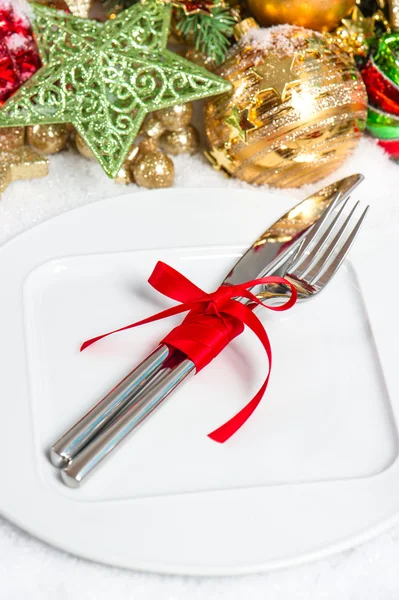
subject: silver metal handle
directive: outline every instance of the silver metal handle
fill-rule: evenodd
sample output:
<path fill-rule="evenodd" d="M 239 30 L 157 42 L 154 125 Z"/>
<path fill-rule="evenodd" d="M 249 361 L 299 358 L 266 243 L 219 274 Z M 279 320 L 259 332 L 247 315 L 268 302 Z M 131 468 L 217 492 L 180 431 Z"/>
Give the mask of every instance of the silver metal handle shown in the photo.
<path fill-rule="evenodd" d="M 166 345 L 162 344 L 124 378 L 118 385 L 87 413 L 52 446 L 50 453 L 51 462 L 57 467 L 63 467 L 81 451 L 122 409 L 131 403 L 135 404 L 135 396 L 141 392 L 152 376 L 158 372 L 173 351 L 169 349 Z"/>
<path fill-rule="evenodd" d="M 134 404 L 129 405 L 126 410 L 115 419 L 114 423 L 99 433 L 91 443 L 87 446 L 61 470 L 61 476 L 65 484 L 74 488 L 79 487 L 81 482 L 91 474 L 101 462 L 135 430 L 167 397 L 176 387 L 191 375 L 195 374 L 195 364 L 187 358 L 182 358 L 173 368 L 165 367 L 157 373 L 155 382 L 142 391 Z"/>

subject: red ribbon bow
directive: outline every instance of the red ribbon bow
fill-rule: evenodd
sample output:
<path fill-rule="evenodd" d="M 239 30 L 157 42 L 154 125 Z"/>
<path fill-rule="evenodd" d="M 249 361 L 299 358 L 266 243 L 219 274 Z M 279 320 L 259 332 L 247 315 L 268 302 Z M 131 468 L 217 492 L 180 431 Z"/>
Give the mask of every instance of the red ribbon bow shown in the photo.
<path fill-rule="evenodd" d="M 246 325 L 254 332 L 264 347 L 269 363 L 269 372 L 262 386 L 249 403 L 227 422 L 208 435 L 213 440 L 222 443 L 228 439 L 242 426 L 255 410 L 264 394 L 269 380 L 272 362 L 271 345 L 267 334 L 261 322 L 249 307 L 233 299 L 235 297 L 244 297 L 256 304 L 275 311 L 283 311 L 292 307 L 297 299 L 297 291 L 291 283 L 283 278 L 275 276 L 259 278 L 234 286 L 221 286 L 215 291 L 208 294 L 199 288 L 179 272 L 163 262 L 158 262 L 148 281 L 157 291 L 181 304 L 162 311 L 150 317 L 88 340 L 82 344 L 81 351 L 99 340 L 112 334 L 185 312 L 189 311 L 183 322 L 169 333 L 161 342 L 179 350 L 192 360 L 196 367 L 197 373 L 214 359 L 232 339 L 241 333 Z M 260 284 L 287 284 L 291 289 L 291 296 L 284 305 L 276 307 L 266 306 L 248 290 Z"/>

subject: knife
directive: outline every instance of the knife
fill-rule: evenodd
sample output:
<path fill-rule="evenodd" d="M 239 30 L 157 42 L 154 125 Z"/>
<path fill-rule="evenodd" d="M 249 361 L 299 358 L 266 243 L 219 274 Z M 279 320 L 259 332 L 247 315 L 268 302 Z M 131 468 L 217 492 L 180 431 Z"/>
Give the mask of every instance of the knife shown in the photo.
<path fill-rule="evenodd" d="M 134 369 L 104 398 L 75 425 L 55 443 L 50 452 L 51 460 L 55 466 L 67 466 L 62 473 L 63 481 L 74 488 L 127 434 L 146 418 L 181 381 L 194 374 L 195 368 L 192 362 L 183 355 L 176 359 L 176 352 L 165 345 L 161 345 Z M 360 175 L 353 175 L 324 188 L 303 201 L 288 212 L 262 234 L 239 260 L 222 283 L 228 285 L 271 274 L 276 275 L 303 238 L 307 229 L 319 218 L 335 196 L 339 193 L 344 199 L 364 178 Z M 122 420 L 126 427 L 115 436 L 116 430 L 122 427 Z"/>

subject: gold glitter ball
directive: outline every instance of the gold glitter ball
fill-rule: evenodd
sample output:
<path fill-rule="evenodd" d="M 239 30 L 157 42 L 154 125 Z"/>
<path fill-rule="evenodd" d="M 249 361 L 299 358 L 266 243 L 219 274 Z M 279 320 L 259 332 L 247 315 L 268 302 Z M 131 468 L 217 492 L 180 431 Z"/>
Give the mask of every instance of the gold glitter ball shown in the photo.
<path fill-rule="evenodd" d="M 143 124 L 140 130 L 140 133 L 147 136 L 151 138 L 157 138 L 162 135 L 165 130 L 165 126 L 164 125 L 156 114 L 150 114 Z"/>
<path fill-rule="evenodd" d="M 86 158 L 89 159 L 95 159 L 95 156 L 91 149 L 88 146 L 80 134 L 76 131 L 75 136 L 75 141 L 76 147 L 80 154 Z"/>
<path fill-rule="evenodd" d="M 155 112 L 156 115 L 167 130 L 176 130 L 181 128 L 189 124 L 192 118 L 193 112 L 192 103 L 186 103 L 184 104 L 177 105 Z"/>
<path fill-rule="evenodd" d="M 148 138 L 144 138 L 139 144 L 139 150 L 141 154 L 144 154 L 150 152 L 155 152 L 159 150 L 158 143 L 158 139 L 157 139 L 150 137 Z"/>
<path fill-rule="evenodd" d="M 158 151 L 154 152 L 149 152 L 142 155 L 140 154 L 133 166 L 133 173 L 135 181 L 139 186 L 150 188 L 162 188 L 169 187 L 173 184 L 174 176 L 174 166 L 172 160 L 162 152 Z"/>
<path fill-rule="evenodd" d="M 134 182 L 133 166 L 139 155 L 139 147 L 134 144 L 131 148 L 127 157 L 119 170 L 117 175 L 114 179 L 114 182 L 120 184 L 127 185 Z"/>
<path fill-rule="evenodd" d="M 62 150 L 66 147 L 70 134 L 70 130 L 66 124 L 52 124 L 48 125 L 34 125 L 27 127 L 27 143 L 33 148 L 46 154 L 54 154 Z"/>
<path fill-rule="evenodd" d="M 162 148 L 166 153 L 174 155 L 185 154 L 183 153 L 193 154 L 197 152 L 199 148 L 199 143 L 200 141 L 198 132 L 191 124 L 181 129 L 174 131 L 168 131 L 163 134 L 160 139 L 160 144 Z"/>
<path fill-rule="evenodd" d="M 267 184 L 277 187 L 295 187 L 314 182 L 330 174 L 340 166 L 358 143 L 365 125 L 367 113 L 367 97 L 365 87 L 353 61 L 334 44 L 330 44 L 324 35 L 298 27 L 286 25 L 277 28 L 265 29 L 254 28 L 248 31 L 231 50 L 227 59 L 217 72 L 234 85 L 232 91 L 210 99 L 205 106 L 205 130 L 210 149 L 207 155 L 215 167 L 232 176 L 254 184 Z"/>

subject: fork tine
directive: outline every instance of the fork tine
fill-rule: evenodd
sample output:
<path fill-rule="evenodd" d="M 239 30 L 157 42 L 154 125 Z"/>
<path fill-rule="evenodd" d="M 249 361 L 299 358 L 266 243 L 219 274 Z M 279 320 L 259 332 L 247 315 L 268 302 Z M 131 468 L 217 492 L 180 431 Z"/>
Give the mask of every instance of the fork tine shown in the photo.
<path fill-rule="evenodd" d="M 311 270 L 317 259 L 322 251 L 325 250 L 327 242 L 330 238 L 350 198 L 347 198 L 342 205 L 338 212 L 325 232 L 318 241 L 315 246 L 304 258 L 300 263 L 299 261 L 300 268 L 295 270 L 295 275 L 300 278 L 304 278 L 307 273 Z"/>
<path fill-rule="evenodd" d="M 367 206 L 358 220 L 355 226 L 343 245 L 339 252 L 324 272 L 321 277 L 316 280 L 312 280 L 310 283 L 312 284 L 317 283 L 317 287 L 320 289 L 326 285 L 332 278 L 339 268 L 346 257 L 361 227 L 365 217 L 369 209 L 369 206 Z"/>
<path fill-rule="evenodd" d="M 322 270 L 324 270 L 328 264 L 328 262 L 335 251 L 339 248 L 339 244 L 344 235 L 348 230 L 348 226 L 359 203 L 358 201 L 352 209 L 342 225 L 333 239 L 327 246 L 324 250 L 321 256 L 320 256 L 311 264 L 311 268 L 308 269 L 308 273 L 306 279 L 309 283 L 314 282 L 320 275 Z M 295 273 L 296 277 L 303 278 L 300 274 Z"/>
<path fill-rule="evenodd" d="M 338 205 L 342 200 L 343 196 L 341 192 L 338 192 L 333 200 L 330 204 L 322 217 L 314 224 L 311 232 L 307 235 L 302 243 L 299 247 L 290 264 L 288 268 L 291 271 L 295 270 L 299 264 L 304 260 L 306 250 L 310 245 L 319 236 L 317 235 L 323 225 Z"/>

